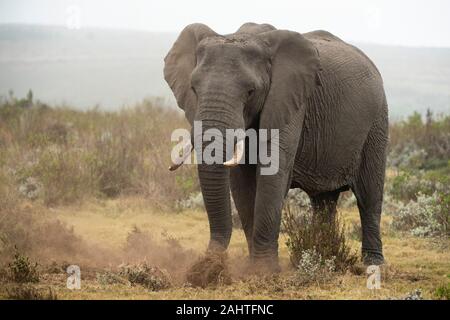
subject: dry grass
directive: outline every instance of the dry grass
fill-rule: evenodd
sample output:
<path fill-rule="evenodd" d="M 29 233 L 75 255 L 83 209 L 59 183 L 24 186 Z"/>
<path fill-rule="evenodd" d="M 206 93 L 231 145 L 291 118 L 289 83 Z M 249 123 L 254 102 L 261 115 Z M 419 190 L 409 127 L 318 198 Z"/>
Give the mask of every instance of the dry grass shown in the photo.
<path fill-rule="evenodd" d="M 26 285 L 20 285 L 18 286 L 6 287 L 6 294 L 8 299 L 15 300 L 58 300 L 58 298 L 51 288 L 38 288 L 34 286 Z"/>
<path fill-rule="evenodd" d="M 58 273 L 44 272 L 39 285 L 43 288 L 50 286 L 59 299 L 376 299 L 401 297 L 414 290 L 420 288 L 425 298 L 434 299 L 436 289 L 449 281 L 450 267 L 450 240 L 436 240 L 408 237 L 399 237 L 389 231 L 390 217 L 383 215 L 384 247 L 387 264 L 382 270 L 382 289 L 375 292 L 366 289 L 366 275 L 352 272 L 336 274 L 328 283 L 299 286 L 291 281 L 294 272 L 290 264 L 288 251 L 283 236 L 280 242 L 280 253 L 282 273 L 274 277 L 257 277 L 243 273 L 242 265 L 246 255 L 246 243 L 242 230 L 234 230 L 228 256 L 228 264 L 233 282 L 229 285 L 200 288 L 190 286 L 186 280 L 187 266 L 183 269 L 183 277 L 176 278 L 170 288 L 152 292 L 142 286 L 130 286 L 124 283 L 100 284 L 97 278 L 97 273 L 104 272 L 105 267 L 85 266 L 80 262 L 82 277 L 82 289 L 78 291 L 71 291 L 65 288 L 66 275 L 63 271 Z M 128 236 L 135 226 L 152 235 L 153 241 L 164 244 L 168 233 L 177 239 L 180 245 L 186 250 L 191 250 L 194 259 L 205 253 L 209 232 L 206 213 L 198 211 L 188 211 L 177 214 L 168 213 L 148 209 L 144 200 L 135 198 L 118 198 L 120 199 L 96 201 L 77 206 L 62 207 L 52 210 L 52 215 L 74 228 L 74 232 L 85 241 L 99 247 L 106 248 L 117 254 L 126 246 Z M 348 225 L 359 220 L 356 207 L 342 212 L 342 217 Z M 354 250 L 359 250 L 360 242 L 350 239 L 350 244 Z M 75 257 L 68 262 L 77 265 L 79 258 Z M 0 297 L 7 298 L 7 294 L 3 292 Z"/>
<path fill-rule="evenodd" d="M 254 276 L 247 268 L 247 244 L 242 230 L 234 229 L 227 256 L 204 256 L 209 238 L 209 229 L 206 214 L 199 210 L 175 210 L 175 203 L 198 190 L 195 166 L 185 166 L 172 175 L 167 172 L 171 148 L 169 138 L 173 129 L 187 126 L 184 118 L 177 112 L 150 101 L 119 112 L 106 112 L 95 109 L 83 112 L 62 108 L 52 108 L 33 101 L 12 99 L 0 102 L 0 298 L 116 299 L 374 299 L 400 297 L 420 288 L 425 298 L 447 297 L 450 272 L 450 239 L 426 239 L 397 234 L 390 227 L 392 216 L 383 216 L 382 225 L 385 257 L 388 263 L 382 269 L 382 289 L 375 292 L 367 290 L 365 268 L 357 265 L 347 272 L 335 273 L 325 281 L 301 284 L 294 282 L 295 272 L 290 262 L 286 235 L 280 235 L 280 261 L 282 272 L 274 276 Z M 421 147 L 434 144 L 428 153 L 439 160 L 430 167 L 442 167 L 442 150 L 448 153 L 445 136 L 448 131 L 448 117 L 440 122 L 419 123 L 416 115 L 410 122 L 391 127 L 393 144 L 402 146 L 412 137 Z M 39 282 L 31 287 L 20 287 L 5 275 L 16 248 L 39 265 Z M 340 219 L 353 228 L 344 233 L 351 250 L 359 253 L 360 243 L 357 239 L 359 216 L 356 208 L 342 210 Z M 66 269 L 71 263 L 81 266 L 82 290 L 66 290 Z M 120 272 L 124 262 L 132 272 L 125 277 Z M 170 285 L 163 281 L 167 275 Z M 420 140 L 425 131 L 427 138 Z"/>
<path fill-rule="evenodd" d="M 205 288 L 209 286 L 226 285 L 232 284 L 231 277 L 228 266 L 228 262 L 226 253 L 214 252 L 208 251 L 205 255 L 200 257 L 190 268 L 187 273 L 186 278 L 191 286 Z"/>
<path fill-rule="evenodd" d="M 66 108 L 52 108 L 36 103 L 31 108 L 22 108 L 17 100 L 0 100 L 0 170 L 20 192 L 21 197 L 32 199 L 51 207 L 82 202 L 90 198 L 112 198 L 121 195 L 141 195 L 152 201 L 153 205 L 165 208 L 172 207 L 175 201 L 188 195 L 198 189 L 195 168 L 192 166 L 180 169 L 175 176 L 167 174 L 172 145 L 170 138 L 173 129 L 186 127 L 187 123 L 183 116 L 178 112 L 157 101 L 145 101 L 133 107 L 116 112 L 101 111 L 96 109 L 82 112 Z"/>

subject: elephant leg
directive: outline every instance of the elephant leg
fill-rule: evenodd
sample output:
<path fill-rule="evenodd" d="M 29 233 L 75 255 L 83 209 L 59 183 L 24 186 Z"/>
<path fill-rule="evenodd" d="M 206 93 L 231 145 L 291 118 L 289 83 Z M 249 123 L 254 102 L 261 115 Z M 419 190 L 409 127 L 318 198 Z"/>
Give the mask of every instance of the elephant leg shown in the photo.
<path fill-rule="evenodd" d="M 256 165 L 241 165 L 231 169 L 230 172 L 231 191 L 242 225 L 248 245 L 249 254 L 252 255 L 253 222 L 254 214 L 254 207 L 256 192 Z"/>
<path fill-rule="evenodd" d="M 384 260 L 382 249 L 382 244 L 380 232 L 380 224 L 382 208 L 384 179 L 385 175 L 385 150 L 387 142 L 387 137 L 384 130 L 383 131 L 379 124 L 373 127 L 369 134 L 362 153 L 360 168 L 352 189 L 356 197 L 360 215 L 362 230 L 362 254 L 363 260 L 366 265 L 378 265 L 383 264 Z M 380 124 L 387 126 L 387 122 Z"/>
<path fill-rule="evenodd" d="M 274 176 L 259 176 L 257 182 L 257 189 L 255 203 L 255 210 L 253 236 L 253 246 L 252 259 L 256 266 L 260 268 L 264 271 L 274 272 L 278 272 L 280 269 L 278 262 L 278 242 L 281 220 L 281 213 L 283 202 L 286 192 L 288 179 L 286 174 L 280 173 Z"/>
<path fill-rule="evenodd" d="M 296 113 L 289 123 L 283 129 L 279 131 L 279 137 L 275 134 L 271 139 L 266 141 L 267 145 L 266 151 L 270 150 L 272 160 L 269 165 L 259 162 L 257 170 L 256 192 L 254 216 L 253 241 L 253 246 L 252 259 L 257 267 L 261 266 L 262 271 L 277 272 L 281 270 L 278 261 L 278 243 L 281 220 L 281 213 L 284 200 L 291 184 L 293 168 L 295 158 L 301 134 L 298 133 L 298 128 L 302 128 L 304 117 L 304 110 Z M 263 152 L 260 143 L 259 154 L 259 160 Z"/>
<path fill-rule="evenodd" d="M 319 218 L 325 222 L 333 222 L 337 211 L 336 209 L 337 203 L 340 193 L 340 191 L 331 191 L 333 192 L 328 192 L 315 195 L 310 197 L 311 203 L 315 216 Z"/>

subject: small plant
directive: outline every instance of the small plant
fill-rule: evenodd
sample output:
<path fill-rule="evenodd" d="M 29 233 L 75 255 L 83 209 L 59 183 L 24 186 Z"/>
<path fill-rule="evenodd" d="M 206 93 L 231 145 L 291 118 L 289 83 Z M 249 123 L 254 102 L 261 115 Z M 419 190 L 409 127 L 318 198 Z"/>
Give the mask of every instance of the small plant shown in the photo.
<path fill-rule="evenodd" d="M 295 274 L 295 282 L 299 284 L 306 284 L 314 282 L 318 284 L 328 281 L 332 276 L 333 272 L 337 270 L 334 262 L 336 259 L 334 256 L 329 259 L 323 259 L 321 254 L 315 249 L 309 249 L 303 251 L 300 258 Z"/>
<path fill-rule="evenodd" d="M 57 294 L 49 287 L 48 290 L 42 289 L 27 285 L 22 285 L 16 286 L 10 288 L 6 288 L 7 299 L 16 300 L 58 300 Z"/>
<path fill-rule="evenodd" d="M 23 255 L 16 251 L 14 258 L 12 262 L 8 264 L 10 279 L 15 282 L 20 283 L 35 283 L 39 282 L 39 278 L 38 265 L 37 263 L 32 263 L 27 256 Z"/>
<path fill-rule="evenodd" d="M 314 282 L 318 284 L 328 281 L 336 270 L 335 261 L 335 257 L 331 257 L 330 259 L 324 259 L 318 251 L 314 248 L 312 249 L 308 249 L 303 251 L 298 262 L 297 268 L 295 274 L 295 282 L 298 284 L 306 284 Z"/>
<path fill-rule="evenodd" d="M 166 271 L 155 266 L 149 266 L 145 263 L 134 265 L 124 265 L 120 267 L 119 276 L 126 278 L 132 285 L 141 285 L 146 288 L 152 291 L 157 291 L 169 288 L 171 284 L 169 276 Z"/>
<path fill-rule="evenodd" d="M 313 214 L 312 210 L 307 210 L 301 211 L 298 207 L 294 207 L 288 203 L 284 208 L 283 228 L 287 237 L 286 243 L 289 251 L 292 264 L 297 268 L 302 258 L 304 252 L 308 250 L 316 250 L 324 261 L 334 259 L 335 266 L 337 271 L 344 271 L 356 263 L 358 257 L 351 250 L 347 242 L 344 224 L 340 222 L 338 215 L 328 221 L 323 221 L 323 219 Z"/>
<path fill-rule="evenodd" d="M 450 281 L 449 283 L 441 285 L 435 289 L 434 295 L 437 299 L 442 300 L 450 300 Z"/>
<path fill-rule="evenodd" d="M 105 272 L 96 274 L 97 282 L 102 285 L 122 284 L 126 284 L 127 282 L 124 278 L 115 273 L 111 271 L 107 271 Z"/>

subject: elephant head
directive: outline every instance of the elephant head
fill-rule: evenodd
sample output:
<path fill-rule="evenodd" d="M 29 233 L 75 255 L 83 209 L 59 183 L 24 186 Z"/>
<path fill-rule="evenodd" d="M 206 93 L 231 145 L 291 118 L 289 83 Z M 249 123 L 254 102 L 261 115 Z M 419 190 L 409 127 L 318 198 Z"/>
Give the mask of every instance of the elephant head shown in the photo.
<path fill-rule="evenodd" d="M 181 33 L 165 59 L 164 76 L 191 125 L 197 120 L 202 122 L 204 129 L 214 128 L 222 132 L 227 129 L 249 128 L 282 130 L 303 106 L 305 100 L 318 83 L 318 73 L 320 66 L 318 52 L 312 43 L 300 34 L 292 31 L 278 30 L 267 24 L 262 25 L 246 23 L 236 33 L 229 35 L 219 35 L 204 24 L 193 24 L 186 27 Z M 199 164 L 198 169 L 201 188 L 209 218 L 211 235 L 210 248 L 227 248 L 231 234 L 231 221 L 229 191 L 229 168 L 220 164 Z M 235 146 L 223 146 L 225 150 Z"/>

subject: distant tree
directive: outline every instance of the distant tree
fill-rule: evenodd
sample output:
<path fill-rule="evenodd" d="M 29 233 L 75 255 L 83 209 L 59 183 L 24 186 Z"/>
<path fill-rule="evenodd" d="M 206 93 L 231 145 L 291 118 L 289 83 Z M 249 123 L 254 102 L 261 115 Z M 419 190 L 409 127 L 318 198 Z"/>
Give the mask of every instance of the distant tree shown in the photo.
<path fill-rule="evenodd" d="M 27 100 L 31 105 L 33 102 L 33 93 L 31 89 L 30 88 L 27 94 Z"/>

